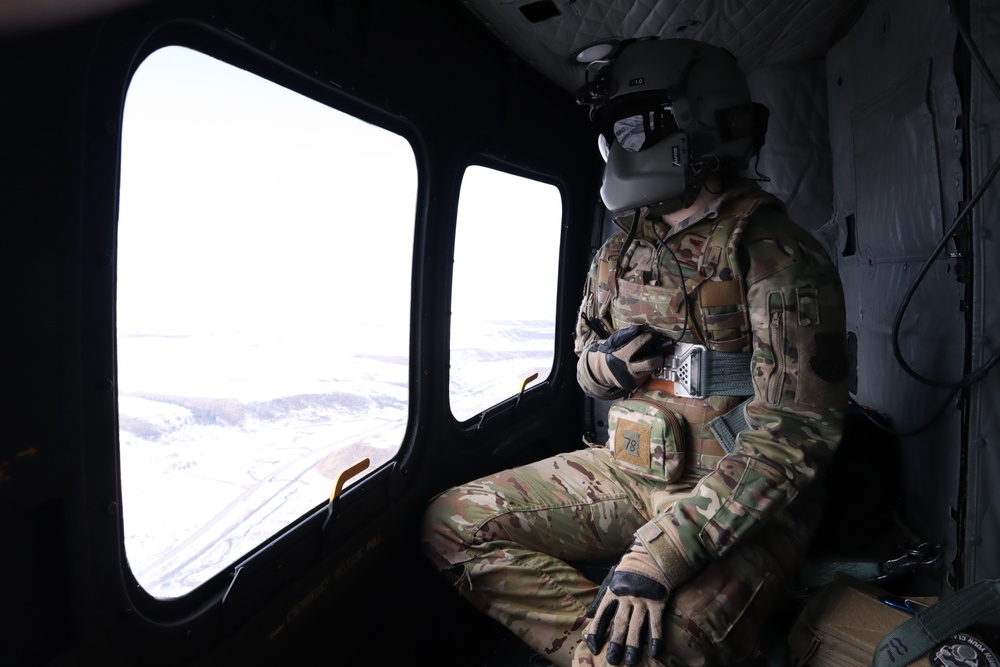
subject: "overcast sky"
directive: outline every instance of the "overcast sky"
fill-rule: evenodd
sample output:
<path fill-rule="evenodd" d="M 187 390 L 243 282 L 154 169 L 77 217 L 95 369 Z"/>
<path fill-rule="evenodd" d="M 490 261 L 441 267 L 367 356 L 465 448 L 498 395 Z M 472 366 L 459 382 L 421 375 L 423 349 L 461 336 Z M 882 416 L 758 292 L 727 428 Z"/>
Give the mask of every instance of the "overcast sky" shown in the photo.
<path fill-rule="evenodd" d="M 359 302 L 380 302 L 380 312 L 408 313 L 410 274 L 417 176 L 413 151 L 406 140 L 246 72 L 187 49 L 172 46 L 154 53 L 140 66 L 128 90 L 123 126 L 118 265 L 119 330 L 178 332 L 184 328 L 259 323 L 281 313 L 300 322 L 359 309 Z M 467 258 L 473 262 L 468 277 L 456 282 L 456 294 L 467 309 L 496 313 L 495 300 L 516 298 L 525 317 L 552 317 L 561 207 L 555 187 L 483 169 L 467 177 L 463 190 L 459 230 L 459 266 Z M 507 258 L 508 275 L 475 275 L 485 258 Z M 539 295 L 524 293 L 545 284 Z"/>

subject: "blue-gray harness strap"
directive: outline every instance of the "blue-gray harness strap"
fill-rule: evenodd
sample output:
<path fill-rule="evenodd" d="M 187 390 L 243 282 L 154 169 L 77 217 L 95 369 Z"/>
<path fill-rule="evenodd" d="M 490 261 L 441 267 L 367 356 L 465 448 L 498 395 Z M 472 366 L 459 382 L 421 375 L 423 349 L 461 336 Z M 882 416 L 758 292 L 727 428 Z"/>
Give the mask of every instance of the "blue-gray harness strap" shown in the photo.
<path fill-rule="evenodd" d="M 892 631 L 880 643 L 873 654 L 872 667 L 901 667 L 910 664 L 953 635 L 967 628 L 974 623 L 1000 611 L 1000 579 L 987 579 L 956 591 L 918 613 Z"/>

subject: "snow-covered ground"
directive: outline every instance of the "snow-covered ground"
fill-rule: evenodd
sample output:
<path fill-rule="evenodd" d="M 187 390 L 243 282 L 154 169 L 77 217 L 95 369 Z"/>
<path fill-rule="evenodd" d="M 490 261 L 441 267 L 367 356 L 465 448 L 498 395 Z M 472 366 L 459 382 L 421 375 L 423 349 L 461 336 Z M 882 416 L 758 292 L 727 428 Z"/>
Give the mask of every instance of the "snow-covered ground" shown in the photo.
<path fill-rule="evenodd" d="M 408 415 L 407 337 L 386 323 L 355 326 L 348 341 L 287 327 L 252 333 L 195 333 L 172 336 L 118 335 L 119 407 L 123 504 L 126 552 L 133 573 L 146 590 L 157 597 L 180 597 L 328 499 L 336 474 L 365 457 L 371 460 L 370 472 L 392 458 L 401 446 Z M 536 371 L 542 381 L 550 373 L 553 351 L 553 323 L 541 321 L 457 324 L 452 339 L 451 399 L 453 411 L 460 421 L 516 393 L 524 379 Z"/>

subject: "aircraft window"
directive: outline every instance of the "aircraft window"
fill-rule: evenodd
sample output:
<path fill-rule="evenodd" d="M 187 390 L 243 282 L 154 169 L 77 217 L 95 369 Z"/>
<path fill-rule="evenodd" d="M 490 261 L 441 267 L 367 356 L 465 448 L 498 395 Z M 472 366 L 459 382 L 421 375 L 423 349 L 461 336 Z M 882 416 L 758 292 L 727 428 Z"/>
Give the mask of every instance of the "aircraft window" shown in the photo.
<path fill-rule="evenodd" d="M 189 592 L 328 499 L 337 473 L 368 456 L 370 473 L 399 452 L 408 417 L 409 295 L 417 185 L 416 155 L 403 137 L 340 112 L 259 77 L 192 50 L 170 46 L 153 53 L 138 67 L 128 90 L 123 118 L 117 262 L 117 345 L 120 460 L 126 555 L 136 579 L 152 596 L 169 599 Z"/>
<path fill-rule="evenodd" d="M 536 382 L 547 379 L 553 366 L 558 263 L 562 210 L 561 194 L 555 186 L 481 166 L 470 166 L 464 174 L 459 202 L 454 259 L 450 361 L 450 402 L 453 415 L 462 421 L 518 393 L 524 381 L 537 372 Z"/>

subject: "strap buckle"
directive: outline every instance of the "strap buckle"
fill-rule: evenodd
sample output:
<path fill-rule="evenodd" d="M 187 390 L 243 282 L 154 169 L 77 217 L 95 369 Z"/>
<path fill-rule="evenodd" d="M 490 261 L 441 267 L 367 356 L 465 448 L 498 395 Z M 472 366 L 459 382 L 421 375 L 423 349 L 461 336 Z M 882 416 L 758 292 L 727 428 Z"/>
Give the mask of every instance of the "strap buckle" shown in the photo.
<path fill-rule="evenodd" d="M 664 365 L 654 376 L 674 383 L 674 392 L 676 396 L 687 398 L 706 398 L 705 389 L 707 385 L 707 380 L 704 375 L 706 367 L 704 360 L 705 346 L 701 345 L 677 342 L 674 346 L 672 355 L 664 358 Z"/>
<path fill-rule="evenodd" d="M 877 578 L 878 582 L 893 579 L 899 576 L 923 570 L 934 570 L 940 565 L 943 553 L 942 547 L 936 543 L 925 542 L 896 558 L 882 564 L 882 575 Z"/>

